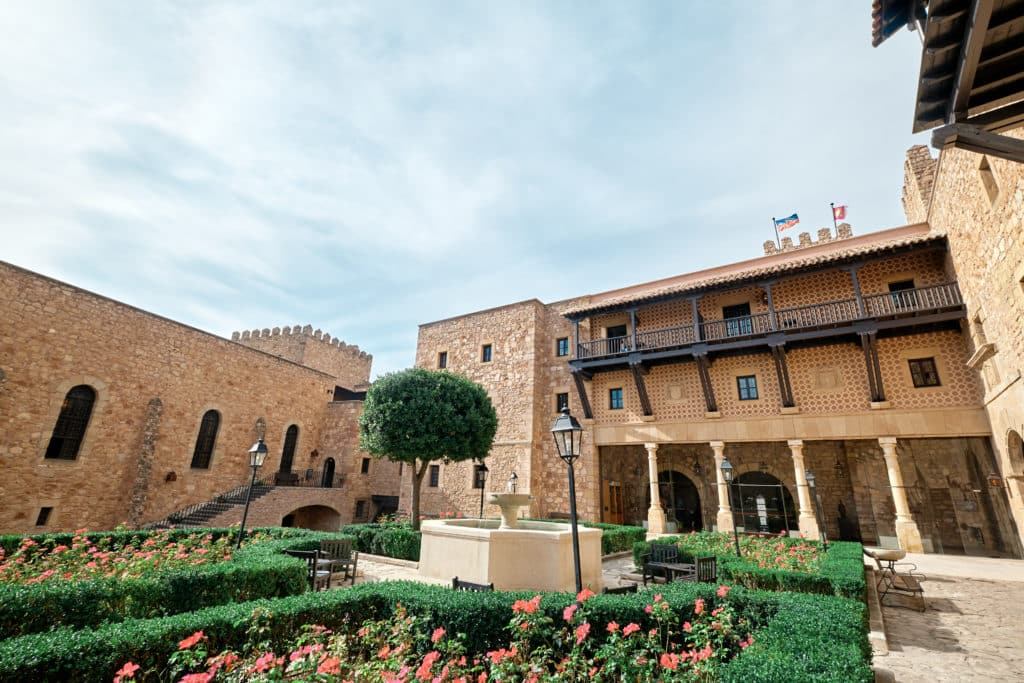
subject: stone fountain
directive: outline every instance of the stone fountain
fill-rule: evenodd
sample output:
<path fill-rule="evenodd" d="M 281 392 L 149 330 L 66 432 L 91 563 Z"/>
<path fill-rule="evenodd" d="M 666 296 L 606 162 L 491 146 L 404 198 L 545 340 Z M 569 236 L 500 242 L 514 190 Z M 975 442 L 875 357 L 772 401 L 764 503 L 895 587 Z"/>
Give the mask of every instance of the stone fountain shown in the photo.
<path fill-rule="evenodd" d="M 489 493 L 486 501 L 501 508 L 501 519 L 454 519 L 424 521 L 421 525 L 422 539 L 419 566 L 420 575 L 448 581 L 454 577 L 477 583 L 492 583 L 499 590 L 575 591 L 575 579 L 573 567 L 571 527 L 568 523 L 544 522 L 518 519 L 518 510 L 528 506 L 532 497 L 527 494 L 505 493 Z M 578 527 L 582 584 L 599 594 L 602 589 L 601 556 L 601 530 Z"/>

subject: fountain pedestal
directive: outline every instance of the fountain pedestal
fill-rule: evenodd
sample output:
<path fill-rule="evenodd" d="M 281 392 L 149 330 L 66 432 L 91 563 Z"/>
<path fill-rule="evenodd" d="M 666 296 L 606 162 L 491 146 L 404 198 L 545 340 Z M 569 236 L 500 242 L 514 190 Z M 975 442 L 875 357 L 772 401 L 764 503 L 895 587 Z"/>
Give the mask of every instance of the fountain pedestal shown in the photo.
<path fill-rule="evenodd" d="M 543 522 L 516 519 L 518 509 L 528 504 L 530 497 L 526 494 L 490 494 L 488 500 L 502 509 L 501 523 L 495 519 L 476 520 L 472 519 L 431 520 L 421 523 L 422 540 L 418 571 L 422 575 L 449 581 L 454 577 L 477 583 L 494 583 L 497 590 L 575 591 L 571 526 L 566 523 Z M 601 529 L 578 527 L 582 584 L 597 593 L 602 592 L 601 555 Z"/>

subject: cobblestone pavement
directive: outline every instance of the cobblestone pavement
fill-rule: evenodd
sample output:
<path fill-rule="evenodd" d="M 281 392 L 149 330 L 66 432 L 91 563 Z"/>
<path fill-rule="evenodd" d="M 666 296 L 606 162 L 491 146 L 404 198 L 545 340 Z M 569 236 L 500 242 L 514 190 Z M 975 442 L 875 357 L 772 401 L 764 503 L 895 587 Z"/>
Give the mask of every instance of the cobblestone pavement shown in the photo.
<path fill-rule="evenodd" d="M 874 658 L 876 680 L 903 683 L 959 681 L 1024 681 L 1024 582 L 929 575 L 924 585 L 927 607 L 925 612 L 916 611 L 910 597 L 888 595 L 883 609 L 890 654 Z"/>

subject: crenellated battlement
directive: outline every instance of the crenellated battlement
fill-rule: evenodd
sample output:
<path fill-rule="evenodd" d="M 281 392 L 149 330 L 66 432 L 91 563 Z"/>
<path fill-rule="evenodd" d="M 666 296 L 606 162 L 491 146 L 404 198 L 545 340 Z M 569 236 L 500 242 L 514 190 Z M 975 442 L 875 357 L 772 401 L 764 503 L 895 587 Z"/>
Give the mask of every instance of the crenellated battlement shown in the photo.
<path fill-rule="evenodd" d="M 348 344 L 343 341 L 309 325 L 301 326 L 289 326 L 248 330 L 232 333 L 231 341 L 334 375 L 338 384 L 350 389 L 368 382 L 372 360 L 372 355 L 360 350 L 358 346 Z"/>
<path fill-rule="evenodd" d="M 319 341 L 325 345 L 333 347 L 347 354 L 364 359 L 372 360 L 372 355 L 360 350 L 359 346 L 348 344 L 339 338 L 323 332 L 319 329 L 313 329 L 311 325 L 299 326 L 300 325 L 248 330 L 232 332 L 231 341 L 241 342 L 279 338 L 296 338 L 303 337 Z"/>
<path fill-rule="evenodd" d="M 813 241 L 809 232 L 803 232 L 798 235 L 798 244 L 794 245 L 792 237 L 782 237 L 781 242 L 781 250 L 772 239 L 763 242 L 764 256 L 787 252 L 850 238 L 853 236 L 852 227 L 847 223 L 838 224 L 834 237 L 830 228 L 822 228 L 817 231 L 817 241 Z"/>

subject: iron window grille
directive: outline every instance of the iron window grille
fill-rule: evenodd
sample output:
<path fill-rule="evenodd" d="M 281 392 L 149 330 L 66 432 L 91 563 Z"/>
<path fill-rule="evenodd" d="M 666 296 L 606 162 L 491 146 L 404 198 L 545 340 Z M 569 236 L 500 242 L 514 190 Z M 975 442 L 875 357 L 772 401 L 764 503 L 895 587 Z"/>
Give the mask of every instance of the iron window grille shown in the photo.
<path fill-rule="evenodd" d="M 440 352 L 438 355 L 438 369 L 446 369 L 448 356 L 447 352 Z"/>
<path fill-rule="evenodd" d="M 439 475 L 440 469 L 439 465 L 430 465 L 429 474 L 429 486 L 435 488 L 439 486 Z"/>

